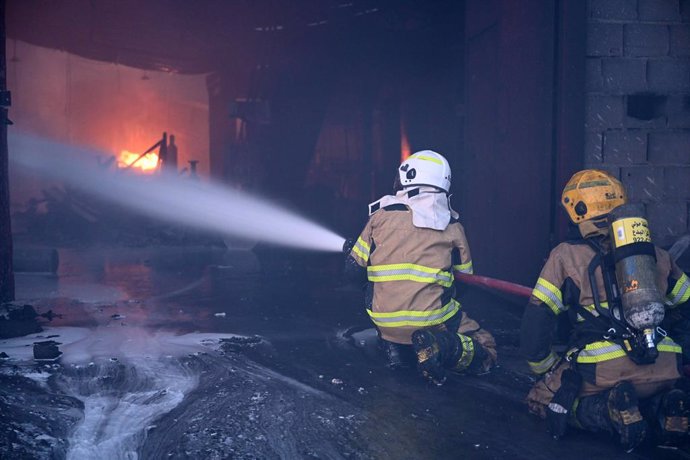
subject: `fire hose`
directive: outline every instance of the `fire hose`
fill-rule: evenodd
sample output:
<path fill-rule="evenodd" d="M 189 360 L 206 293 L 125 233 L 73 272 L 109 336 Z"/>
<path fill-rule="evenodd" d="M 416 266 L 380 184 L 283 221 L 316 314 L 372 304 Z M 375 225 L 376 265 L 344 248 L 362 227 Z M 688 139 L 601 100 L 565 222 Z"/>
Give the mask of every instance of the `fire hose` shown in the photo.
<path fill-rule="evenodd" d="M 462 283 L 487 289 L 495 290 L 520 297 L 530 298 L 532 289 L 528 287 L 514 283 L 484 276 L 473 275 L 456 272 L 455 279 Z M 690 235 L 684 235 L 673 244 L 669 251 L 674 261 L 677 261 L 682 254 L 690 247 Z"/>
<path fill-rule="evenodd" d="M 528 287 L 514 283 L 506 281 L 483 276 L 455 272 L 455 279 L 464 284 L 476 286 L 488 289 L 495 290 L 516 296 L 528 298 L 531 297 L 532 289 Z"/>
<path fill-rule="evenodd" d="M 495 290 L 520 297 L 529 298 L 532 292 L 531 288 L 514 283 L 489 277 L 455 272 L 455 279 L 462 283 L 486 289 Z M 355 244 L 355 239 L 346 239 L 343 244 L 343 251 L 346 255 L 350 253 Z"/>

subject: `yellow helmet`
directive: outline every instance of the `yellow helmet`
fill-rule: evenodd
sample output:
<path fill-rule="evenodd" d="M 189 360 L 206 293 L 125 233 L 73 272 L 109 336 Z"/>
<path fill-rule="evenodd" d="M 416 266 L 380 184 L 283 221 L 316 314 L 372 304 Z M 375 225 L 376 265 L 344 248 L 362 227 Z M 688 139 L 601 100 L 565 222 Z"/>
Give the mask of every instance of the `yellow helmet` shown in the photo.
<path fill-rule="evenodd" d="M 564 188 L 562 195 L 561 203 L 566 210 L 572 222 L 577 224 L 607 214 L 613 209 L 625 203 L 627 199 L 625 189 L 620 181 L 605 171 L 593 169 L 579 171 L 573 175 Z"/>

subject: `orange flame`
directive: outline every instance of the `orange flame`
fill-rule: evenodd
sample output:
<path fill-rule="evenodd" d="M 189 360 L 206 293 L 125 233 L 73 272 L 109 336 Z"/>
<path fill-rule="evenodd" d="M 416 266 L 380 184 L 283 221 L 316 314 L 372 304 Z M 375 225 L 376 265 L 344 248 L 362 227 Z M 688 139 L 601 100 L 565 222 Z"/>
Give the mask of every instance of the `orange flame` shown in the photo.
<path fill-rule="evenodd" d="M 152 173 L 158 168 L 158 156 L 156 152 L 151 152 L 135 162 L 131 168 L 146 173 Z M 126 168 L 136 160 L 141 154 L 126 150 L 122 150 L 118 156 L 117 161 L 119 168 Z"/>
<path fill-rule="evenodd" d="M 402 116 L 400 122 L 400 136 L 401 158 L 401 162 L 404 162 L 411 154 L 411 148 L 408 136 L 405 120 Z"/>

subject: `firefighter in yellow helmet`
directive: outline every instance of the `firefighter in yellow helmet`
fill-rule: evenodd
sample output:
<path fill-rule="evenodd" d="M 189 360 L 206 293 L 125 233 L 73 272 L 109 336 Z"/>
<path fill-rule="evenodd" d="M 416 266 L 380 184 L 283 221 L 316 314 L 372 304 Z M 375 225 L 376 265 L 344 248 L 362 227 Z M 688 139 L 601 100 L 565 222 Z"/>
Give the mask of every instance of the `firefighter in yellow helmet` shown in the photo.
<path fill-rule="evenodd" d="M 568 424 L 590 431 L 610 432 L 616 436 L 625 450 L 632 450 L 646 438 L 654 442 L 677 442 L 687 436 L 689 399 L 685 379 L 680 377 L 681 348 L 661 326 L 665 312 L 687 308 L 690 295 L 690 281 L 666 252 L 652 244 L 647 224 L 640 210 L 627 202 L 625 190 L 619 181 L 606 172 L 597 170 L 583 170 L 573 176 L 563 190 L 561 201 L 572 223 L 573 236 L 553 249 L 541 272 L 523 316 L 521 328 L 521 349 L 534 373 L 542 376 L 530 391 L 527 400 L 531 412 L 547 419 L 551 434 L 557 438 L 563 435 Z M 552 347 L 558 319 L 564 316 L 571 327 L 567 347 L 558 353 Z"/>
<path fill-rule="evenodd" d="M 496 350 L 494 337 L 465 313 L 456 297 L 453 272 L 472 273 L 472 261 L 464 230 L 449 202 L 451 171 L 447 160 L 437 152 L 425 150 L 413 154 L 399 166 L 395 183 L 396 194 L 385 196 L 369 206 L 369 220 L 357 240 L 345 245 L 348 255 L 345 271 L 368 282 L 366 301 L 368 314 L 376 327 L 391 368 L 415 364 L 424 376 L 436 384 L 442 384 L 448 371 L 479 373 L 487 371 L 496 361 Z"/>

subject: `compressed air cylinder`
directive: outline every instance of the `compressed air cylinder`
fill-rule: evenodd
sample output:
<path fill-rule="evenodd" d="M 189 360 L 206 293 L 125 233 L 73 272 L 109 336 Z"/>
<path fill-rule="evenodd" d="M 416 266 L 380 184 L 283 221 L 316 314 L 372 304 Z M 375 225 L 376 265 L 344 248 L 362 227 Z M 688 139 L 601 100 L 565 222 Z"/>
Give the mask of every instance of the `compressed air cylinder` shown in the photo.
<path fill-rule="evenodd" d="M 640 205 L 626 204 L 613 209 L 609 215 L 609 220 L 616 275 L 624 316 L 630 326 L 653 335 L 653 331 L 663 321 L 665 309 L 663 299 L 656 283 L 656 258 L 647 221 Z"/>

